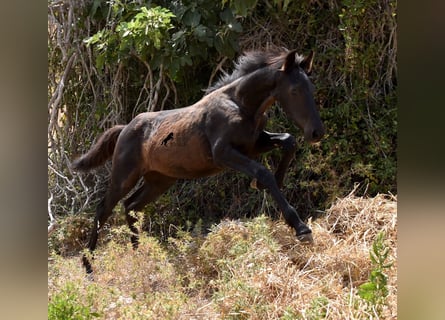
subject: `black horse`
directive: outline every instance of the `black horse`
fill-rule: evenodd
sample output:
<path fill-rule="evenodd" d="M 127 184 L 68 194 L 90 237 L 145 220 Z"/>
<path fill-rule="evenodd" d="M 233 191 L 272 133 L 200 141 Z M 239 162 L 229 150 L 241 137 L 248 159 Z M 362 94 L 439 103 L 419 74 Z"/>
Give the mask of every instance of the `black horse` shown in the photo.
<path fill-rule="evenodd" d="M 308 77 L 312 67 L 313 53 L 304 58 L 291 51 L 249 52 L 239 58 L 233 73 L 223 76 L 214 87 L 210 88 L 202 99 L 190 106 L 178 109 L 138 114 L 128 125 L 118 125 L 106 131 L 89 151 L 73 162 L 74 170 L 86 171 L 103 164 L 107 159 L 112 158 L 112 169 L 111 180 L 105 196 L 98 206 L 88 247 L 92 253 L 95 249 L 99 231 L 110 216 L 114 207 L 137 183 L 142 176 L 145 182 L 124 203 L 126 219 L 133 234 L 130 239 L 136 248 L 138 240 L 135 219 L 129 211 L 140 211 L 150 202 L 154 201 L 179 179 L 190 179 L 213 175 L 229 168 L 242 172 L 258 181 L 258 185 L 268 190 L 282 212 L 287 223 L 295 229 L 297 238 L 301 241 L 312 241 L 311 231 L 288 202 L 281 192 L 284 176 L 295 153 L 296 145 L 295 138 L 287 133 L 271 133 L 264 130 L 266 123 L 265 112 L 277 101 L 287 116 L 303 131 L 305 140 L 310 143 L 319 141 L 324 134 L 324 128 L 313 98 L 314 87 Z M 254 160 L 258 155 L 279 147 L 283 150 L 282 158 L 274 175 L 261 164 Z M 84 255 L 83 262 L 88 273 L 93 272 L 89 261 Z"/>

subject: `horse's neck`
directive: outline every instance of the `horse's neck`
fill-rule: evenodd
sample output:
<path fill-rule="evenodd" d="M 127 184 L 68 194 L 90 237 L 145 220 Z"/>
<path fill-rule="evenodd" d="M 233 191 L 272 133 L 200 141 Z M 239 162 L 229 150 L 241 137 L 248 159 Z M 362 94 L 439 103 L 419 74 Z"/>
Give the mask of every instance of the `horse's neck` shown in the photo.
<path fill-rule="evenodd" d="M 253 119 L 257 124 L 261 122 L 265 113 L 275 101 L 275 99 L 272 95 L 272 92 L 275 87 L 274 73 L 271 70 L 261 69 L 246 76 L 240 82 L 235 92 L 236 99 L 240 109 L 244 115 Z"/>

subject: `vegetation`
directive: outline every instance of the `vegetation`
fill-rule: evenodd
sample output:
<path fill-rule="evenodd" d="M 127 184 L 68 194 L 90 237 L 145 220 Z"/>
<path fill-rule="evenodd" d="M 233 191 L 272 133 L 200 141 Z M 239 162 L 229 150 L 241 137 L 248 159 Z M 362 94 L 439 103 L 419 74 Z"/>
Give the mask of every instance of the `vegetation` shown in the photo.
<path fill-rule="evenodd" d="M 107 230 L 110 239 L 98 250 L 94 264 L 94 282 L 88 279 L 80 262 L 80 253 L 73 257 L 64 257 L 52 253 L 48 271 L 49 300 L 48 309 L 50 319 L 78 319 L 80 314 L 86 319 L 318 319 L 394 319 L 397 313 L 396 226 L 396 198 L 382 195 L 371 198 L 366 198 L 351 195 L 337 201 L 327 212 L 325 216 L 310 223 L 315 235 L 314 245 L 304 245 L 295 241 L 294 233 L 281 221 L 275 221 L 264 215 L 249 220 L 225 220 L 213 226 L 208 234 L 182 231 L 164 243 L 144 233 L 141 237 L 141 246 L 135 251 L 128 242 L 128 227 L 113 227 Z M 385 284 L 372 292 L 382 292 L 385 287 L 385 294 L 378 294 L 378 301 L 371 302 L 363 292 L 363 288 L 369 283 L 382 283 L 374 280 L 379 263 L 369 259 L 369 252 L 376 252 L 385 262 Z M 380 251 L 383 239 L 387 249 Z"/>
<path fill-rule="evenodd" d="M 388 282 L 385 270 L 390 269 L 393 263 L 386 263 L 389 255 L 390 249 L 384 242 L 384 234 L 379 232 L 374 242 L 370 253 L 370 257 L 373 267 L 369 277 L 369 281 L 359 286 L 359 290 L 358 292 L 359 296 L 369 302 L 370 308 L 374 310 L 379 316 L 380 314 L 389 292 L 387 286 Z"/>
<path fill-rule="evenodd" d="M 80 301 L 82 294 L 78 286 L 77 287 L 74 283 L 66 282 L 59 292 L 52 294 L 51 301 L 48 305 L 48 320 L 54 320 L 67 319 L 80 320 L 93 319 L 99 317 L 99 313 L 92 311 L 94 295 L 88 295 L 86 298 L 89 304 L 85 305 Z"/>

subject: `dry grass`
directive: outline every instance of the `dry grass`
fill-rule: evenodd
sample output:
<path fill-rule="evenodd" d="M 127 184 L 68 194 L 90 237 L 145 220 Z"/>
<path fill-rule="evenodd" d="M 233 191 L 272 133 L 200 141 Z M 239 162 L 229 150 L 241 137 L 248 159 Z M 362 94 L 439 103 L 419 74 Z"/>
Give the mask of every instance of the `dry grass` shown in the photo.
<path fill-rule="evenodd" d="M 245 222 L 235 221 L 223 221 L 206 236 L 197 238 L 185 233 L 165 244 L 161 244 L 153 238 L 142 236 L 139 250 L 133 251 L 130 246 L 122 243 L 122 233 L 117 233 L 112 241 L 97 250 L 97 256 L 94 262 L 95 278 L 93 282 L 85 278 L 79 258 L 66 258 L 56 257 L 48 267 L 49 304 L 62 299 L 68 285 L 76 287 L 77 302 L 100 314 L 101 319 L 322 319 L 396 319 L 397 271 L 396 257 L 397 227 L 397 200 L 395 196 L 379 195 L 373 198 L 362 198 L 351 195 L 339 200 L 328 210 L 326 216 L 310 224 L 313 230 L 315 242 L 311 245 L 304 245 L 297 242 L 293 231 L 281 221 L 275 222 L 264 216 Z M 395 264 L 387 271 L 389 295 L 380 315 L 356 294 L 358 286 L 367 281 L 372 267 L 369 252 L 376 235 L 383 230 L 387 244 L 390 248 L 389 260 Z"/>

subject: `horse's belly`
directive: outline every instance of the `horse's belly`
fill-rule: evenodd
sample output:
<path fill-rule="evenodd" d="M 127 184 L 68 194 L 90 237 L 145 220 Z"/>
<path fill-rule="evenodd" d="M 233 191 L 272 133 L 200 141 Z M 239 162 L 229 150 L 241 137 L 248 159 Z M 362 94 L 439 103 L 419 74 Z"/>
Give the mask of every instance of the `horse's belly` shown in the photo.
<path fill-rule="evenodd" d="M 163 171 L 162 173 L 171 177 L 182 179 L 193 179 L 210 176 L 218 173 L 222 171 L 222 168 L 212 167 L 206 167 L 194 168 L 182 165 L 173 164 L 168 167 L 160 168 L 159 171 Z"/>
<path fill-rule="evenodd" d="M 152 169 L 171 177 L 182 179 L 193 179 L 212 175 L 221 171 L 221 169 L 215 166 L 212 159 L 206 159 L 196 154 L 190 154 L 187 150 L 183 150 L 183 152 L 178 151 L 173 154 L 165 151 L 161 151 L 156 156 L 155 154 Z"/>
<path fill-rule="evenodd" d="M 197 178 L 212 175 L 221 171 L 221 168 L 215 165 L 213 159 L 209 143 L 204 137 L 198 134 L 191 135 L 179 134 L 177 131 L 172 134 L 169 132 L 159 136 L 155 139 L 150 139 L 146 142 L 147 146 L 145 153 L 146 160 L 150 171 L 156 171 L 171 177 L 188 179 Z"/>
<path fill-rule="evenodd" d="M 188 179 L 212 175 L 221 171 L 221 168 L 214 165 L 212 158 L 206 157 L 206 155 L 196 150 L 193 150 L 178 148 L 173 152 L 165 150 L 157 150 L 157 153 L 151 153 L 150 160 L 150 169 L 172 177 Z"/>

